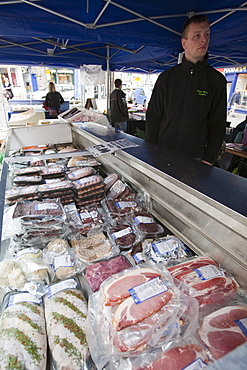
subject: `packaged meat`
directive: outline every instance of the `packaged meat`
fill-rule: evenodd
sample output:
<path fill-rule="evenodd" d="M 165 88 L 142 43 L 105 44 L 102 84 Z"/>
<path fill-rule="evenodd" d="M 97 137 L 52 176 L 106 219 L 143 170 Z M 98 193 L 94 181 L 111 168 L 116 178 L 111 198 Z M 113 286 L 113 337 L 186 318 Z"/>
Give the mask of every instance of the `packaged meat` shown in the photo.
<path fill-rule="evenodd" d="M 3 288 L 19 289 L 23 287 L 26 282 L 26 279 L 24 274 L 21 268 L 16 261 L 9 259 L 5 259 L 0 262 L 0 286 Z"/>
<path fill-rule="evenodd" d="M 45 199 L 47 200 L 35 201 L 20 201 L 16 203 L 15 209 L 13 214 L 13 218 L 22 217 L 25 219 L 35 219 L 33 218 L 41 219 L 45 217 L 48 219 L 48 218 L 52 218 L 56 217 L 59 218 L 65 217 L 65 214 L 62 206 L 59 199 Z"/>
<path fill-rule="evenodd" d="M 89 157 L 81 156 L 73 156 L 69 161 L 67 166 L 68 168 L 75 167 L 96 167 L 100 166 L 100 162 L 99 162 L 93 158 Z"/>
<path fill-rule="evenodd" d="M 164 227 L 160 224 L 155 221 L 155 220 L 148 212 L 144 211 L 135 211 L 133 220 L 137 226 L 139 230 L 143 233 L 144 238 L 148 238 L 153 239 L 151 238 L 156 238 L 161 235 L 164 231 Z"/>
<path fill-rule="evenodd" d="M 83 369 L 88 353 L 88 349 L 85 331 L 87 312 L 87 305 L 85 299 L 82 294 L 78 280 L 74 278 L 71 278 L 49 286 L 44 300 L 45 306 L 45 315 L 47 330 L 48 342 L 54 368 L 58 370 L 68 369 L 75 370 L 79 370 Z"/>
<path fill-rule="evenodd" d="M 58 253 L 65 253 L 70 247 L 67 241 L 63 239 L 58 238 L 54 238 L 56 239 L 53 239 L 48 243 L 46 247 L 48 251 L 50 251 Z"/>
<path fill-rule="evenodd" d="M 120 256 L 113 257 L 107 260 L 105 260 L 98 262 L 86 267 L 84 275 L 92 291 L 94 292 L 98 291 L 99 288 L 102 282 L 106 280 L 109 277 L 117 273 L 126 269 L 130 268 L 132 265 L 128 259 L 124 256 L 122 255 L 118 255 Z"/>
<path fill-rule="evenodd" d="M 17 369 L 42 370 L 46 369 L 47 357 L 47 341 L 44 315 L 41 300 L 28 293 L 22 292 L 5 296 L 4 303 L 5 308 L 2 313 L 0 321 L 0 357 L 1 369 Z"/>
<path fill-rule="evenodd" d="M 247 306 L 242 306 L 227 306 L 213 312 L 204 318 L 201 326 L 199 330 L 199 335 L 201 339 L 206 345 L 215 360 L 220 358 L 247 341 Z"/>
<path fill-rule="evenodd" d="M 168 270 L 174 278 L 186 284 L 194 289 L 193 297 L 197 299 L 200 307 L 212 304 L 222 304 L 235 295 L 236 293 L 238 285 L 234 278 L 221 268 L 218 265 L 215 261 L 208 257 L 198 257 L 171 267 L 168 267 Z"/>
<path fill-rule="evenodd" d="M 78 180 L 78 179 L 92 175 L 96 173 L 95 169 L 92 167 L 84 167 L 68 172 L 67 175 L 68 179 L 72 181 Z"/>
<path fill-rule="evenodd" d="M 89 296 L 88 307 L 88 318 L 87 337 L 91 354 L 95 363 L 98 368 L 103 368 L 106 363 L 114 356 L 117 358 L 126 358 L 139 355 L 145 351 L 149 350 L 159 343 L 163 343 L 167 344 L 173 339 L 179 339 L 184 319 L 190 327 L 193 318 L 194 326 L 198 327 L 198 304 L 196 300 L 187 296 L 177 288 L 176 288 L 170 275 L 167 271 L 162 272 L 151 268 L 143 264 L 142 267 L 134 267 L 116 274 L 102 282 L 99 290 L 95 293 Z M 193 301 L 195 310 L 193 316 L 187 311 L 191 301 Z M 109 306 L 106 301 L 111 292 L 111 301 L 118 304 Z M 137 278 L 142 281 L 139 285 L 137 281 Z M 154 276 L 148 280 L 148 275 Z M 114 281 L 119 283 L 114 287 Z M 118 294 L 121 287 L 122 294 Z M 132 274 L 132 282 L 130 279 Z M 145 277 L 144 270 L 147 276 Z"/>
<path fill-rule="evenodd" d="M 111 256 L 112 250 L 112 246 L 108 239 L 103 232 L 96 232 L 86 237 L 82 237 L 79 239 L 74 239 L 70 240 L 70 243 L 74 249 L 76 257 L 80 260 L 86 262 L 90 262 Z M 117 254 L 118 251 L 114 252 Z"/>
<path fill-rule="evenodd" d="M 64 175 L 66 170 L 65 166 L 63 165 L 57 166 L 59 165 L 51 165 L 53 166 L 42 167 L 41 170 L 42 170 L 41 175 L 44 178 L 48 178 L 61 175 Z"/>
<path fill-rule="evenodd" d="M 209 362 L 205 349 L 199 341 L 194 338 L 185 338 L 187 339 L 174 341 L 164 348 L 162 347 L 156 347 L 152 350 L 146 353 L 142 356 L 131 361 L 132 365 L 131 368 L 134 370 L 159 370 L 163 369 L 168 370 L 197 369 L 206 369 Z"/>
<path fill-rule="evenodd" d="M 41 184 L 42 184 L 43 180 L 42 176 L 36 175 L 38 176 L 27 176 L 21 175 L 23 176 L 17 176 L 13 178 L 13 184 L 24 185 Z"/>
<path fill-rule="evenodd" d="M 86 177 L 73 182 L 73 185 L 76 190 L 80 190 L 82 189 L 84 190 L 89 188 L 97 184 L 103 183 L 103 178 L 99 175 L 94 175 Z"/>
<path fill-rule="evenodd" d="M 113 173 L 109 175 L 104 178 L 105 191 L 107 191 L 119 178 L 118 174 L 114 173 Z"/>
<path fill-rule="evenodd" d="M 33 197 L 33 196 L 38 197 L 37 190 L 38 189 L 36 185 L 31 185 L 29 186 L 24 186 L 12 187 L 11 189 L 7 190 L 5 195 L 7 200 L 12 201 L 24 200 Z"/>
<path fill-rule="evenodd" d="M 58 254 L 54 255 L 53 263 L 53 267 L 55 274 L 56 277 L 61 280 L 64 279 L 74 276 L 78 273 L 82 271 L 82 264 L 78 261 L 76 259 L 72 250 L 69 250 L 62 254 Z"/>
<path fill-rule="evenodd" d="M 39 175 L 41 171 L 39 167 L 27 167 L 20 169 L 16 169 L 14 172 L 14 176 L 22 176 Z"/>
<path fill-rule="evenodd" d="M 109 228 L 108 233 L 108 234 L 112 241 L 114 243 L 119 247 L 120 251 L 128 250 L 132 248 L 134 244 L 138 242 L 140 239 L 140 237 L 137 230 L 135 230 L 133 226 L 130 224 L 125 223 L 121 223 L 116 225 Z"/>
<path fill-rule="evenodd" d="M 129 290 L 135 286 L 143 283 L 151 279 L 162 276 L 160 275 L 162 274 L 158 271 L 148 267 L 144 268 L 137 268 L 129 270 L 131 271 L 126 271 L 126 273 L 112 279 L 109 283 L 105 285 L 103 289 L 104 303 L 107 306 L 114 306 L 120 303 L 130 296 Z"/>
<path fill-rule="evenodd" d="M 149 243 L 145 244 L 143 252 L 147 260 L 151 260 L 156 263 L 163 263 L 167 261 L 172 260 L 181 259 L 190 256 L 190 252 L 183 242 L 175 236 L 171 235 L 167 235 L 167 236 L 159 238 Z"/>

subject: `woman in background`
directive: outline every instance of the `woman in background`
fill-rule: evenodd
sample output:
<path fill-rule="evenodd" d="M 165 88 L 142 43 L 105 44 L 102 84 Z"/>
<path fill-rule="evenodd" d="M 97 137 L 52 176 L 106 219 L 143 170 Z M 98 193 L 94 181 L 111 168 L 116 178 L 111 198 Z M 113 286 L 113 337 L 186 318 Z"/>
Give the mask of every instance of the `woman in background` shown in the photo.
<path fill-rule="evenodd" d="M 60 113 L 60 107 L 62 103 L 63 105 L 64 100 L 61 94 L 57 91 L 56 92 L 55 84 L 52 82 L 50 82 L 48 86 L 48 88 L 49 92 L 47 93 L 45 101 L 45 105 L 49 108 L 49 114 L 50 118 L 57 118 L 57 117 Z"/>
<path fill-rule="evenodd" d="M 6 76 L 4 76 L 3 81 L 3 94 L 5 98 L 9 101 L 10 98 L 11 100 L 14 96 L 12 90 L 12 86 L 10 82 L 8 77 Z"/>

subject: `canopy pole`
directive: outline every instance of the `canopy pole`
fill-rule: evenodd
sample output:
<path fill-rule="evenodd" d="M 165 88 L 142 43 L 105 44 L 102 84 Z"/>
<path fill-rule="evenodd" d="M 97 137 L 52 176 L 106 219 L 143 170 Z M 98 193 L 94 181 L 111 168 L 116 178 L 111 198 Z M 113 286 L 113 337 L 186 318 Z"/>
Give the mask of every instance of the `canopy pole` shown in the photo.
<path fill-rule="evenodd" d="M 2 105 L 5 121 L 4 119 L 5 128 L 8 128 L 7 114 L 6 107 L 3 94 L 3 90 L 2 83 L 0 83 L 0 92 L 2 96 Z M 0 125 L 1 127 L 1 122 Z"/>
<path fill-rule="evenodd" d="M 109 66 L 110 56 L 110 47 L 111 46 L 107 45 L 107 89 L 106 93 L 107 97 L 107 112 L 108 116 L 110 112 L 110 70 Z"/>

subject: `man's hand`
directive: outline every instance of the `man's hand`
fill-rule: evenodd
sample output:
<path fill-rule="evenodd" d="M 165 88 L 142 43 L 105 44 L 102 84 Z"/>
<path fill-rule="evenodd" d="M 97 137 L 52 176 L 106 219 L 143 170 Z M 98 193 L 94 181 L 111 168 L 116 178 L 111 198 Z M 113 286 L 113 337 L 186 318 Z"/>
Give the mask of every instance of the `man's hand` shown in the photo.
<path fill-rule="evenodd" d="M 213 164 L 204 160 L 202 160 L 200 161 L 211 166 L 213 165 Z"/>

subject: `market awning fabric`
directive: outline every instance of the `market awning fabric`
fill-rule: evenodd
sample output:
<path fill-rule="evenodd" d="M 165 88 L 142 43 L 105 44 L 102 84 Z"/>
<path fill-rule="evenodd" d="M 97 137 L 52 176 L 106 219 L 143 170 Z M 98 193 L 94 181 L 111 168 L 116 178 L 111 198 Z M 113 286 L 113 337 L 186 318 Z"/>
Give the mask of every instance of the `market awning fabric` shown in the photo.
<path fill-rule="evenodd" d="M 177 63 L 178 55 L 182 52 L 181 41 L 181 29 L 187 18 L 194 14 L 206 14 L 211 21 L 211 39 L 209 51 L 211 64 L 215 67 L 221 67 L 247 63 L 247 3 L 234 0 L 223 1 L 203 0 L 185 2 L 181 0 L 170 2 L 162 0 L 74 0 L 70 1 L 60 0 L 9 0 L 0 2 L 0 64 L 23 64 L 72 67 L 76 68 L 83 64 L 97 64 L 102 65 L 104 69 L 119 70 L 138 69 L 149 72 L 163 70 Z"/>

